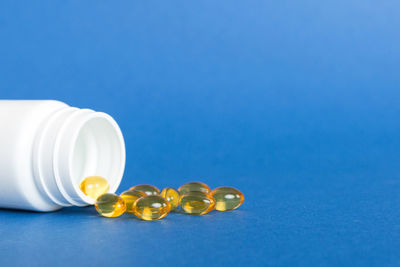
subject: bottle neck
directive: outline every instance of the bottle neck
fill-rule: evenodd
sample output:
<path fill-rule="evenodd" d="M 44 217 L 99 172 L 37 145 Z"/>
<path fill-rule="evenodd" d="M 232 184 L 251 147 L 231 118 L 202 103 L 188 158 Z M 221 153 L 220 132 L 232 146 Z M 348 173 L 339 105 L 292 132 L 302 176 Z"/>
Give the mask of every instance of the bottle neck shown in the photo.
<path fill-rule="evenodd" d="M 86 196 L 79 188 L 79 184 L 85 177 L 96 175 L 105 177 L 110 185 L 110 192 L 115 192 L 120 184 L 123 175 L 125 163 L 125 147 L 123 137 L 120 129 L 112 117 L 104 113 L 91 110 L 67 107 L 57 111 L 44 121 L 35 139 L 33 157 L 34 175 L 40 190 L 51 201 L 60 206 L 81 206 L 93 204 L 94 200 Z"/>

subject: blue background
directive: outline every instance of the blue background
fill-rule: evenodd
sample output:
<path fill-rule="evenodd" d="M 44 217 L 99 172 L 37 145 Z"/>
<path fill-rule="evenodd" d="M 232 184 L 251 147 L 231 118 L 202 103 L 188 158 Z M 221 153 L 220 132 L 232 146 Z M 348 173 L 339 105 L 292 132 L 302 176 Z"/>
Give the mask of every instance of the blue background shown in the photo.
<path fill-rule="evenodd" d="M 400 102 L 400 30 L 399 1 L 391 0 L 217 1 L 0 1 L 0 99 L 57 99 L 78 107 L 87 107 L 111 114 L 119 123 L 126 139 L 127 151 L 126 173 L 119 192 L 134 184 L 145 183 L 176 187 L 188 181 L 201 180 L 213 187 L 228 185 L 239 188 L 246 196 L 245 203 L 237 211 L 223 213 L 215 212 L 199 217 L 174 213 L 158 222 L 143 222 L 129 216 L 115 219 L 99 218 L 93 208 L 71 208 L 46 214 L 6 210 L 0 210 L 0 265 L 89 265 L 106 266 L 126 264 L 139 265 L 288 265 L 323 265 L 389 266 L 400 265 L 400 127 L 399 122 Z"/>

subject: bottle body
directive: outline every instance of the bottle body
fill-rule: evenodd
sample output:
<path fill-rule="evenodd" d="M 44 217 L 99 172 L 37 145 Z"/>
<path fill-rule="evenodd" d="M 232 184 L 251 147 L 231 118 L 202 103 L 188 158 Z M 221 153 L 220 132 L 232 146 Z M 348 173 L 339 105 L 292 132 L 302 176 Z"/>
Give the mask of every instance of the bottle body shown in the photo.
<path fill-rule="evenodd" d="M 85 196 L 79 189 L 79 183 L 85 176 L 98 175 L 105 177 L 110 182 L 110 192 L 115 192 L 122 178 L 125 164 L 125 147 L 122 134 L 116 122 L 107 114 L 86 109 L 73 108 L 62 102 L 50 100 L 0 100 L 0 207 L 40 211 L 53 211 L 65 206 L 81 206 L 92 204 L 93 200 Z"/>

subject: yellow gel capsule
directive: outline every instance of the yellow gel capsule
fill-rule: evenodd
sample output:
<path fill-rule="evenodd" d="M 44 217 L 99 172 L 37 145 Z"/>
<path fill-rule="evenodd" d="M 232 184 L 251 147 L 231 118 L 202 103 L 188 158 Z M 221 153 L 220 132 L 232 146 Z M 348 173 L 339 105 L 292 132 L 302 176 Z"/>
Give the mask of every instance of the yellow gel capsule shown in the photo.
<path fill-rule="evenodd" d="M 129 190 L 124 192 L 120 195 L 120 196 L 124 201 L 126 205 L 126 211 L 132 213 L 133 211 L 133 205 L 136 200 L 142 197 L 146 196 L 147 195 L 143 192 L 134 190 Z"/>
<path fill-rule="evenodd" d="M 157 195 L 150 195 L 152 196 L 147 196 L 140 198 L 136 200 L 133 206 L 133 213 L 138 217 L 144 220 L 158 220 L 163 218 L 169 213 L 170 209 L 170 203 L 162 197 Z"/>
<path fill-rule="evenodd" d="M 79 187 L 84 194 L 93 199 L 96 199 L 101 195 L 109 191 L 109 185 L 108 181 L 104 178 L 100 176 L 90 176 L 85 178 L 84 178 L 80 184 Z"/>
<path fill-rule="evenodd" d="M 165 188 L 161 191 L 160 196 L 167 200 L 170 203 L 171 207 L 171 211 L 176 209 L 179 205 L 179 200 L 180 196 L 178 191 L 173 188 L 167 188 L 169 187 Z"/>
<path fill-rule="evenodd" d="M 178 190 L 181 196 L 182 195 L 193 191 L 197 191 L 205 193 L 210 193 L 211 191 L 211 190 L 208 185 L 205 184 L 201 182 L 190 182 L 188 183 L 187 183 L 178 188 Z"/>
<path fill-rule="evenodd" d="M 210 195 L 209 194 L 197 191 L 192 191 L 181 196 L 180 200 L 180 204 L 183 210 L 187 213 L 197 215 L 202 215 L 207 213 L 214 209 L 215 203 L 215 202 L 214 198 Z"/>
<path fill-rule="evenodd" d="M 216 202 L 215 209 L 219 211 L 227 211 L 235 209 L 239 207 L 244 201 L 244 195 L 238 190 L 234 188 L 230 187 L 221 187 L 214 189 L 211 193 L 211 194 L 214 198 Z"/>
<path fill-rule="evenodd" d="M 117 217 L 123 214 L 126 210 L 126 206 L 124 200 L 119 196 L 115 194 L 110 193 L 106 193 L 98 197 L 95 204 L 95 207 L 98 213 L 103 216 L 108 217 Z"/>
<path fill-rule="evenodd" d="M 160 194 L 160 190 L 156 187 L 151 185 L 143 184 L 141 185 L 137 185 L 133 187 L 132 187 L 128 190 L 134 190 L 143 192 L 147 195 L 158 195 Z"/>

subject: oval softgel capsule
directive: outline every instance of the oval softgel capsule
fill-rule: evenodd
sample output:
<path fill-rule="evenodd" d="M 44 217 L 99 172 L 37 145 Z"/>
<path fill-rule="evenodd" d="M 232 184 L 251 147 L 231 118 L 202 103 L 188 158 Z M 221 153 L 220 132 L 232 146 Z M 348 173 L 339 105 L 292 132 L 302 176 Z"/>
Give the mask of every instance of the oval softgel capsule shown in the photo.
<path fill-rule="evenodd" d="M 244 195 L 238 190 L 232 187 L 221 187 L 214 189 L 211 193 L 211 194 L 214 198 L 216 202 L 215 207 L 216 210 L 221 211 L 226 211 L 233 210 L 239 207 L 244 201 Z"/>
<path fill-rule="evenodd" d="M 96 199 L 101 195 L 108 192 L 109 188 L 109 184 L 107 180 L 104 178 L 100 176 L 89 176 L 82 180 L 79 186 L 79 187 L 84 194 L 93 199 Z"/>
<path fill-rule="evenodd" d="M 133 187 L 132 187 L 128 190 L 134 190 L 143 192 L 147 195 L 158 195 L 160 194 L 160 190 L 156 187 L 152 185 L 144 184 L 140 184 L 142 185 L 137 185 Z"/>
<path fill-rule="evenodd" d="M 147 196 L 137 199 L 133 205 L 133 213 L 141 219 L 150 221 L 157 220 L 164 218 L 169 212 L 171 207 L 169 202 L 162 197 L 157 195 L 151 195 Z"/>
<path fill-rule="evenodd" d="M 171 206 L 171 211 L 176 209 L 179 205 L 179 201 L 180 195 L 178 191 L 173 188 L 168 187 L 166 188 L 165 188 L 161 191 L 160 196 L 161 196 L 169 202 Z"/>
<path fill-rule="evenodd" d="M 210 193 L 211 191 L 210 187 L 204 183 L 200 182 L 190 182 L 188 183 L 187 183 L 178 188 L 179 193 L 182 195 L 191 192 L 196 191 L 206 193 Z"/>
<path fill-rule="evenodd" d="M 97 211 L 101 216 L 108 217 L 118 217 L 122 215 L 126 210 L 126 206 L 124 200 L 119 196 L 115 194 L 110 193 L 106 193 L 98 197 L 95 204 L 95 207 Z"/>
<path fill-rule="evenodd" d="M 209 194 L 197 191 L 193 191 L 185 194 L 181 196 L 180 201 L 181 208 L 187 213 L 189 214 L 198 215 L 203 215 L 213 210 L 215 205 L 215 201 L 213 197 Z"/>

